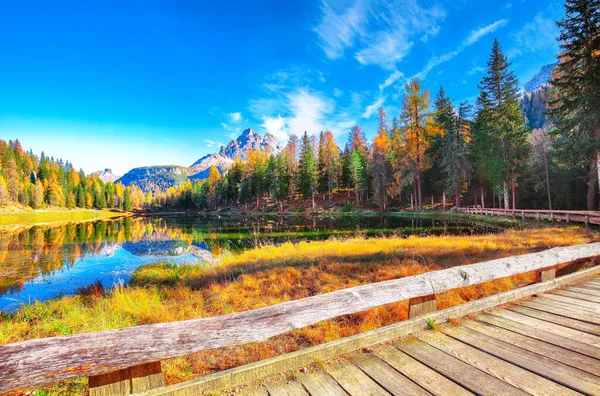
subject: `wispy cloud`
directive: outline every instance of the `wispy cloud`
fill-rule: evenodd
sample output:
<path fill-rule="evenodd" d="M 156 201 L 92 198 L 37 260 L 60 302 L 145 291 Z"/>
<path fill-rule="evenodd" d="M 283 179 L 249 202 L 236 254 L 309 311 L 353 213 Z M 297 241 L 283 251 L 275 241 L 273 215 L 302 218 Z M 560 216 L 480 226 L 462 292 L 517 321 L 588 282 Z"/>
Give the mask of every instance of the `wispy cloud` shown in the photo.
<path fill-rule="evenodd" d="M 506 26 L 508 22 L 506 19 L 502 19 L 490 24 L 474 30 L 470 33 L 469 37 L 463 42 L 463 46 L 467 47 L 475 43 L 479 40 L 486 35 L 494 32 L 500 28 Z"/>
<path fill-rule="evenodd" d="M 362 118 L 366 119 L 370 118 L 372 114 L 384 104 L 386 98 L 387 97 L 384 96 L 380 97 L 367 107 L 362 115 Z"/>
<path fill-rule="evenodd" d="M 242 119 L 242 113 L 240 112 L 232 112 L 234 113 L 230 113 L 229 116 L 232 122 L 240 122 Z"/>
<path fill-rule="evenodd" d="M 464 51 L 465 49 L 479 41 L 480 39 L 489 34 L 494 32 L 508 23 L 508 20 L 502 19 L 491 24 L 472 30 L 468 37 L 464 40 L 460 46 L 454 50 L 439 56 L 433 56 L 428 62 L 424 69 L 415 75 L 415 77 L 422 79 L 426 77 L 429 72 L 434 68 L 454 58 Z"/>
<path fill-rule="evenodd" d="M 228 137 L 234 138 L 238 136 L 240 132 L 244 127 L 245 120 L 241 112 L 232 112 L 225 115 L 228 120 L 221 122 L 221 126 L 224 130 L 228 132 Z M 214 143 L 212 145 L 219 147 L 220 143 L 210 140 L 205 140 L 207 147 L 213 147 L 208 144 Z M 219 143 L 219 145 L 216 144 Z"/>
<path fill-rule="evenodd" d="M 204 142 L 206 143 L 206 147 L 211 148 L 220 148 L 218 147 L 224 146 L 224 144 L 218 141 L 211 140 L 207 139 L 205 139 Z"/>
<path fill-rule="evenodd" d="M 480 66 L 476 66 L 474 65 L 471 69 L 467 71 L 467 74 L 470 75 L 478 74 L 482 73 L 486 70 L 484 67 Z"/>
<path fill-rule="evenodd" d="M 555 17 L 549 16 L 544 13 L 539 13 L 534 17 L 533 21 L 527 23 L 517 30 L 511 32 L 510 36 L 513 42 L 507 52 L 508 58 L 515 58 L 524 54 L 525 52 L 530 53 L 534 53 L 541 50 L 547 50 L 558 49 L 558 44 L 556 40 L 559 30 L 555 23 Z"/>
<path fill-rule="evenodd" d="M 322 16 L 319 23 L 314 29 L 318 36 L 319 44 L 329 59 L 337 59 L 342 57 L 348 49 L 353 48 L 355 59 L 363 65 L 374 64 L 386 69 L 394 69 L 396 64 L 408 55 L 416 39 L 426 42 L 430 38 L 438 34 L 440 30 L 439 24 L 445 17 L 445 11 L 437 5 L 422 6 L 417 0 L 356 0 L 347 7 L 334 8 L 328 0 L 323 0 L 321 6 Z"/>
<path fill-rule="evenodd" d="M 386 79 L 383 83 L 379 85 L 379 90 L 382 91 L 393 84 L 398 80 L 404 77 L 403 73 L 397 70 L 394 70 Z"/>
<path fill-rule="evenodd" d="M 337 98 L 343 96 L 344 92 L 344 91 L 338 88 L 334 88 L 332 94 Z"/>

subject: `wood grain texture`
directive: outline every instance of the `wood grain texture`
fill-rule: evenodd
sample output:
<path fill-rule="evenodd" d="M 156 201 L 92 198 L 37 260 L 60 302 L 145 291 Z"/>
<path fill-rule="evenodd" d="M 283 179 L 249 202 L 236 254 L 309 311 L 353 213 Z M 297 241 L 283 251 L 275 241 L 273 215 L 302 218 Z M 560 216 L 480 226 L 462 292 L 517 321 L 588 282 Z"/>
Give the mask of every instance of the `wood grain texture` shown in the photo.
<path fill-rule="evenodd" d="M 464 387 L 474 393 L 485 395 L 525 395 L 528 394 L 513 386 L 477 369 L 470 365 L 422 341 L 412 337 L 409 337 L 394 344 L 398 349 Z"/>
<path fill-rule="evenodd" d="M 466 396 L 473 394 L 425 365 L 407 355 L 394 347 L 387 345 L 376 350 L 374 354 L 398 371 L 428 391 L 435 395 L 443 395 Z"/>
<path fill-rule="evenodd" d="M 301 376 L 299 379 L 311 396 L 327 395 L 336 396 L 344 396 L 348 395 L 337 383 L 331 376 L 323 372 L 317 372 Z"/>
<path fill-rule="evenodd" d="M 409 312 L 408 316 L 410 319 L 423 316 L 431 313 L 437 311 L 437 303 L 434 295 L 429 295 L 427 296 L 417 297 L 409 299 Z"/>
<path fill-rule="evenodd" d="M 552 294 L 568 297 L 574 298 L 580 300 L 598 303 L 600 303 L 600 293 L 597 295 L 590 294 L 577 292 L 578 291 L 564 290 L 557 290 Z"/>
<path fill-rule="evenodd" d="M 371 378 L 390 393 L 395 396 L 423 396 L 432 394 L 422 388 L 400 373 L 379 358 L 368 354 L 357 354 L 351 356 L 350 360 L 355 364 Z"/>
<path fill-rule="evenodd" d="M 149 325 L 110 331 L 40 339 L 4 345 L 0 345 L 0 392 L 55 383 L 68 379 L 101 374 L 137 365 L 205 350 L 263 340 L 282 333 L 343 315 L 359 312 L 375 307 L 412 298 L 431 295 L 455 288 L 468 286 L 579 259 L 600 255 L 600 242 L 582 245 L 554 248 L 539 252 L 435 271 L 415 276 L 360 286 L 297 300 L 259 309 L 216 317 Z"/>
<path fill-rule="evenodd" d="M 518 305 L 513 305 L 506 307 L 506 309 L 539 319 L 554 323 L 592 334 L 600 336 L 600 325 L 573 319 L 569 317 L 557 314 L 551 311 L 539 306 L 535 309 L 528 306 Z"/>
<path fill-rule="evenodd" d="M 469 328 L 444 326 L 442 331 L 448 335 L 492 355 L 544 377 L 550 380 L 575 390 L 588 394 L 597 394 L 600 390 L 600 378 L 591 374 L 554 360 L 504 342 L 477 332 Z M 560 391 L 547 393 L 543 392 L 540 394 L 557 394 L 566 393 L 573 394 L 567 389 L 562 388 Z"/>
<path fill-rule="evenodd" d="M 347 361 L 327 369 L 327 371 L 348 394 L 352 396 L 389 396 L 390 394 L 362 371 L 351 363 Z"/>
<path fill-rule="evenodd" d="M 304 388 L 299 382 L 290 382 L 290 383 L 274 385 L 272 386 L 267 386 L 267 389 L 270 396 L 307 396 L 309 395 Z"/>
<path fill-rule="evenodd" d="M 563 316 L 577 320 L 594 324 L 600 324 L 600 317 L 584 311 L 578 311 L 569 306 L 564 305 L 556 302 L 552 303 L 536 299 L 521 302 L 520 304 L 523 306 L 548 312 Z"/>

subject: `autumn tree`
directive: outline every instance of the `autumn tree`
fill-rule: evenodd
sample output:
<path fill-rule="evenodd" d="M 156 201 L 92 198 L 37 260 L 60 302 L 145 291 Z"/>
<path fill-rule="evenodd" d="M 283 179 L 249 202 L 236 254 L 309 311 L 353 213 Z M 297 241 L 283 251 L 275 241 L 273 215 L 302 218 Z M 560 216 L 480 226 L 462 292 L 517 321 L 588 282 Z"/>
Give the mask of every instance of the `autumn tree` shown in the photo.
<path fill-rule="evenodd" d="M 424 91 L 418 79 L 414 79 L 405 85 L 405 95 L 401 112 L 402 132 L 398 137 L 402 140 L 402 155 L 407 155 L 406 165 L 413 167 L 412 172 L 415 177 L 415 194 L 417 210 L 423 211 L 422 190 L 422 182 L 421 177 L 423 172 L 427 170 L 431 165 L 431 158 L 429 158 L 428 151 L 432 137 L 441 133 L 440 129 L 436 126 L 430 109 L 429 96 L 429 90 Z"/>
<path fill-rule="evenodd" d="M 219 171 L 216 166 L 211 166 L 209 170 L 209 175 L 207 180 L 208 184 L 209 195 L 209 199 L 213 208 L 216 208 L 218 211 L 218 199 L 219 183 L 221 179 L 221 175 Z"/>
<path fill-rule="evenodd" d="M 379 110 L 379 119 L 378 123 L 379 127 L 378 133 L 375 137 L 370 149 L 370 166 L 371 178 L 373 187 L 374 197 L 381 211 L 385 211 L 387 208 L 388 187 L 391 181 L 391 165 L 389 159 L 391 145 L 386 118 L 386 114 L 382 106 Z"/>
<path fill-rule="evenodd" d="M 339 178 L 340 166 L 339 162 L 340 158 L 339 151 L 334 139 L 333 132 L 328 130 L 320 134 L 319 149 L 318 168 L 319 192 L 323 193 L 327 192 L 330 201 L 332 192 L 337 186 L 337 183 Z"/>
<path fill-rule="evenodd" d="M 554 124 L 553 133 L 557 138 L 557 147 L 562 156 L 563 161 L 573 166 L 585 166 L 588 170 L 587 210 L 594 210 L 600 174 L 600 0 L 565 0 L 566 17 L 557 23 L 561 30 L 559 37 L 560 45 L 559 64 L 556 68 L 551 83 L 555 99 L 551 99 L 549 112 Z"/>
<path fill-rule="evenodd" d="M 312 200 L 312 208 L 315 209 L 315 204 L 314 197 L 317 181 L 317 167 L 315 159 L 311 140 L 306 131 L 303 136 L 300 151 L 300 157 L 298 173 L 298 185 L 299 189 L 302 194 L 304 199 L 311 198 Z"/>

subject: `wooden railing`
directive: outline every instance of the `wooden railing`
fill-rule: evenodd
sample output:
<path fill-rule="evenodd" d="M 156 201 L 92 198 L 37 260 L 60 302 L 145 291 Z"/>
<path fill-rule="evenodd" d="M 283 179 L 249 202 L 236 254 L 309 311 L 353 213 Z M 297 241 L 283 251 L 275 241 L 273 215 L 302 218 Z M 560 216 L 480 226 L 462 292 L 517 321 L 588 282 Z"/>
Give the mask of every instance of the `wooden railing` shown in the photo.
<path fill-rule="evenodd" d="M 513 217 L 514 218 L 519 217 L 522 219 L 549 220 L 554 221 L 577 222 L 587 224 L 591 224 L 600 225 L 600 212 L 596 211 L 553 210 L 512 209 L 492 208 L 483 208 L 480 206 L 470 206 L 468 207 L 455 208 L 456 211 L 463 213 L 482 215 L 503 216 Z"/>
<path fill-rule="evenodd" d="M 136 393 L 162 385 L 161 360 L 205 350 L 265 340 L 270 337 L 343 315 L 352 314 L 379 306 L 406 300 L 410 300 L 409 317 L 424 315 L 436 309 L 434 294 L 536 270 L 538 282 L 553 279 L 556 266 L 571 261 L 600 255 L 600 242 L 548 249 L 544 251 L 430 272 L 419 275 L 349 288 L 258 309 L 216 317 L 140 326 L 116 330 L 40 339 L 0 345 L 0 393 L 46 385 L 74 378 L 89 376 L 90 395 Z"/>

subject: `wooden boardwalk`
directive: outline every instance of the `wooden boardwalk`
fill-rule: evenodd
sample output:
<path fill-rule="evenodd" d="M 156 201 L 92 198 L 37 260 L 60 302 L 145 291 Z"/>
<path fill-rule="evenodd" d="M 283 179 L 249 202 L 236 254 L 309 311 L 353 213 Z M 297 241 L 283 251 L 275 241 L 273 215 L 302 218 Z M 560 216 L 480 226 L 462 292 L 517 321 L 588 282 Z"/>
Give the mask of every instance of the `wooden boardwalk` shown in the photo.
<path fill-rule="evenodd" d="M 243 390 L 240 394 L 281 396 L 286 395 L 464 395 L 468 394 L 507 395 L 535 394 L 539 395 L 600 394 L 600 276 L 589 280 L 467 318 L 456 324 L 446 323 L 433 330 L 422 331 L 395 341 L 328 361 L 320 371 L 298 375 L 297 380 Z"/>

